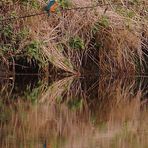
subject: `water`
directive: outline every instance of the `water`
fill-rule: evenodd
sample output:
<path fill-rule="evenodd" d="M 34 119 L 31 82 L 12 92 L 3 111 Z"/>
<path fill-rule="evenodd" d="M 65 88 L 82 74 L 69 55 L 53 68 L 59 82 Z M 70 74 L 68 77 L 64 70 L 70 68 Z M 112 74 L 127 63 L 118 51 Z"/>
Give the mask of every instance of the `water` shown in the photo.
<path fill-rule="evenodd" d="M 64 78 L 59 77 L 55 78 L 42 78 L 37 75 L 16 75 L 15 79 L 7 79 L 1 78 L 0 89 L 0 147 L 5 148 L 117 148 L 115 147 L 124 148 L 148 148 L 148 115 L 147 117 L 148 110 L 147 106 L 148 92 L 148 78 L 139 77 L 131 78 L 123 78 L 121 79 L 109 77 L 105 78 L 105 77 L 100 78 L 99 76 L 93 77 L 90 76 L 78 78 L 73 76 Z"/>

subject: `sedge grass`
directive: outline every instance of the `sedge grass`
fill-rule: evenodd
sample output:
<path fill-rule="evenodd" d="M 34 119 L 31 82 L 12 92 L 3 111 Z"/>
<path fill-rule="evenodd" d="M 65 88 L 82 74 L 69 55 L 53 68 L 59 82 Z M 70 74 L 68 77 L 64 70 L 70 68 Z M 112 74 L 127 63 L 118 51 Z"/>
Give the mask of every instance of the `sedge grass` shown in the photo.
<path fill-rule="evenodd" d="M 97 7 L 97 8 L 80 11 L 63 11 L 53 14 L 49 17 L 44 15 L 27 18 L 23 20 L 16 20 L 13 25 L 14 29 L 18 26 L 26 26 L 29 30 L 29 35 L 26 40 L 23 40 L 20 44 L 21 49 L 32 40 L 36 40 L 43 43 L 40 48 L 41 52 L 44 56 L 40 57 L 44 59 L 46 62 L 49 61 L 55 66 L 64 70 L 75 74 L 75 73 L 79 72 L 82 66 L 82 60 L 84 56 L 88 54 L 90 41 L 94 38 L 96 43 L 100 46 L 91 50 L 99 50 L 99 58 L 98 63 L 101 73 L 116 73 L 120 71 L 131 74 L 140 73 L 144 71 L 143 63 L 145 63 L 144 55 L 148 56 L 147 55 L 147 42 L 145 42 L 147 35 L 148 22 L 147 17 L 147 1 L 145 0 L 141 1 L 125 2 L 119 0 L 117 1 L 109 1 L 100 1 L 100 4 L 105 3 L 110 3 L 109 7 L 103 6 Z M 9 17 L 13 10 L 16 15 L 24 15 L 23 11 L 30 13 L 34 11 L 37 12 L 40 10 L 35 8 L 30 5 L 24 5 L 17 3 L 13 3 L 16 5 L 9 12 L 5 17 Z M 87 1 L 83 0 L 79 1 L 75 0 L 72 0 L 70 7 L 85 6 L 92 5 L 96 4 L 90 0 Z M 81 40 L 81 44 L 79 47 L 75 43 L 76 48 L 70 45 L 71 38 L 75 39 L 79 38 Z M 37 2 L 40 7 L 44 7 L 45 3 L 38 0 Z M 146 48 L 146 52 L 142 50 L 144 46 Z M 94 57 L 93 52 L 91 52 L 91 57 Z M 116 3 L 120 3 L 117 6 Z M 89 64 L 94 64 L 93 62 Z"/>

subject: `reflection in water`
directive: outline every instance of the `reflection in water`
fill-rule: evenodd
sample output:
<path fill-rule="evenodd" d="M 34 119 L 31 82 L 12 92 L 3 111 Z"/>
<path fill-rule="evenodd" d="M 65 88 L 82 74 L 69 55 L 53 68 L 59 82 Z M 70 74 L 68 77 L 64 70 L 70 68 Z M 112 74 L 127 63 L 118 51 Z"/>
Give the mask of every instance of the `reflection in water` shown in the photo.
<path fill-rule="evenodd" d="M 96 77 L 90 78 L 82 78 L 68 77 L 49 84 L 47 80 L 40 80 L 38 77 L 33 79 L 28 83 L 27 80 L 23 81 L 24 77 L 17 78 L 15 83 L 9 80 L 4 82 L 0 87 L 1 91 L 0 106 L 0 147 L 17 148 L 23 147 L 54 148 L 96 148 L 101 147 L 101 148 L 124 147 L 147 147 L 148 143 L 148 131 L 147 102 L 148 94 L 147 90 L 148 86 L 148 79 L 140 78 L 131 78 L 119 80 L 108 78 L 100 78 Z"/>

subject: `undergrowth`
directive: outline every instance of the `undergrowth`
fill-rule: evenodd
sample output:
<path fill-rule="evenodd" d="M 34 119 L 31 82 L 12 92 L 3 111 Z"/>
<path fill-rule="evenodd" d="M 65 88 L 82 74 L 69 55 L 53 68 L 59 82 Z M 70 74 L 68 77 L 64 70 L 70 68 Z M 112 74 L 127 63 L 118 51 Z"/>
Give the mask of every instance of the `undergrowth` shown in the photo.
<path fill-rule="evenodd" d="M 148 40 L 147 42 L 148 34 L 148 3 L 146 0 L 138 1 L 140 0 L 123 1 L 117 0 L 107 1 L 109 0 L 99 1 L 102 6 L 89 9 L 80 10 L 62 11 L 68 8 L 95 5 L 97 2 L 89 0 L 88 1 L 82 0 L 81 1 L 73 0 L 69 1 L 65 0 L 58 0 L 60 10 L 48 17 L 47 15 L 43 15 L 22 19 L 18 19 L 11 21 L 0 23 L 1 27 L 0 36 L 1 36 L 0 55 L 6 60 L 10 61 L 19 57 L 27 57 L 28 61 L 37 61 L 41 68 L 42 68 L 50 62 L 55 66 L 69 72 L 76 74 L 80 72 L 83 65 L 83 59 L 91 59 L 91 62 L 86 62 L 89 65 L 97 64 L 102 74 L 109 73 L 119 73 L 119 72 L 132 74 L 145 72 L 145 68 L 148 50 Z M 21 0 L 17 1 L 9 1 L 3 0 L 0 4 L 1 9 L 0 14 L 0 18 L 6 18 L 12 16 L 22 16 L 25 14 L 42 11 L 47 2 L 38 0 L 36 1 Z M 105 6 L 102 5 L 108 3 L 111 5 Z M 95 54 L 98 53 L 98 59 Z"/>

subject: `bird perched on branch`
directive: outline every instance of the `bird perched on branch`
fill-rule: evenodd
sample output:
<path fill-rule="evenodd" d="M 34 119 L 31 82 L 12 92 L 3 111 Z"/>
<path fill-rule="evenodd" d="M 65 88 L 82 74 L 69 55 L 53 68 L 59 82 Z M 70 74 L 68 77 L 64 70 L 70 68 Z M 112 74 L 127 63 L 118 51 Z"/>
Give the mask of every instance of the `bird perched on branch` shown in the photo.
<path fill-rule="evenodd" d="M 48 14 L 49 17 L 51 12 L 55 12 L 58 5 L 59 4 L 55 1 L 57 0 L 49 0 L 48 4 L 45 8 L 45 12 L 46 10 Z"/>

